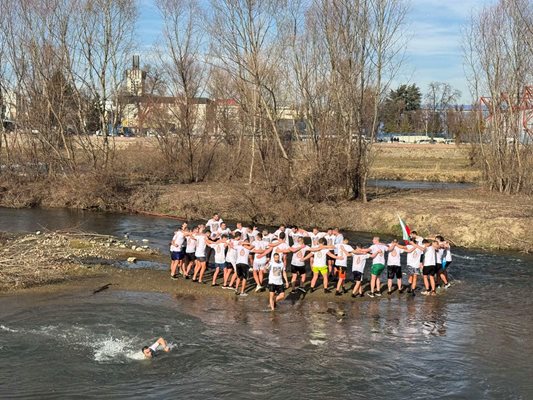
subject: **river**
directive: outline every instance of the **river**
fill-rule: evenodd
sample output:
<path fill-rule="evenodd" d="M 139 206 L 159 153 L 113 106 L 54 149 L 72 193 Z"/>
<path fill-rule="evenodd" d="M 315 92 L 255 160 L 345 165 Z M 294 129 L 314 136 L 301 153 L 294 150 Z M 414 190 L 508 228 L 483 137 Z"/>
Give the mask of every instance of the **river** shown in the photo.
<path fill-rule="evenodd" d="M 430 398 L 469 399 L 533 399 L 533 339 L 530 331 L 533 326 L 532 289 L 533 258 L 529 255 L 456 249 L 450 272 L 453 278 L 453 287 L 433 298 L 393 294 L 390 298 L 353 301 L 347 296 L 342 303 L 317 301 L 310 294 L 304 301 L 284 301 L 276 313 L 266 312 L 266 295 L 232 299 L 109 290 L 95 295 L 68 291 L 20 293 L 0 296 L 0 398 L 184 398 L 188 399 L 229 398 L 382 399 L 426 399 Z M 143 239 L 164 249 L 178 221 L 143 216 L 81 212 L 64 210 L 0 210 L 0 230 L 17 231 L 72 228 Z M 171 341 L 172 350 L 151 360 L 140 358 L 140 347 L 160 336 Z M 349 239 L 369 241 L 368 234 L 348 233 Z M 191 284 L 178 280 L 179 285 Z"/>

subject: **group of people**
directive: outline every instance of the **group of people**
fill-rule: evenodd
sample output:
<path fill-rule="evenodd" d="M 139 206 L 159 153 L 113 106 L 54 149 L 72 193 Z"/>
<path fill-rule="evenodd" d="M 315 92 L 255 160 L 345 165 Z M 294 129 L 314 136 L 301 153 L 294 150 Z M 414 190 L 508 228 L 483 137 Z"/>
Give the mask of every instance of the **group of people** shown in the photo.
<path fill-rule="evenodd" d="M 437 286 L 449 288 L 448 269 L 452 261 L 450 245 L 442 236 L 423 238 L 413 231 L 409 240 L 402 243 L 395 240 L 387 244 L 381 242 L 379 237 L 374 237 L 370 246 L 350 243 L 337 228 L 321 231 L 316 227 L 309 231 L 293 226 L 288 228 L 282 224 L 274 233 L 256 227 L 250 228 L 237 223 L 235 229 L 231 230 L 217 213 L 205 223 L 190 228 L 186 222 L 175 232 L 170 244 L 171 262 L 170 271 L 172 279 L 178 279 L 179 275 L 196 282 L 205 284 L 205 273 L 208 268 L 213 269 L 211 286 L 219 286 L 218 280 L 220 275 L 222 289 L 234 290 L 238 296 L 247 296 L 246 288 L 251 274 L 257 292 L 268 289 L 270 309 L 275 310 L 277 302 L 284 298 L 286 289 L 291 289 L 291 293 L 315 291 L 321 276 L 324 293 L 330 293 L 330 282 L 335 290 L 335 295 L 340 296 L 349 291 L 345 288 L 350 258 L 353 283 L 351 297 L 364 297 L 363 278 L 367 260 L 371 260 L 370 277 L 370 291 L 366 294 L 371 297 L 381 296 L 381 277 L 386 268 L 388 295 L 392 294 L 395 279 L 398 292 L 415 295 L 418 278 L 422 274 L 424 289 L 422 295 L 435 295 Z M 401 258 L 401 253 L 406 253 L 408 284 L 403 284 Z M 309 266 L 311 271 L 310 287 L 305 288 Z M 289 282 L 288 269 L 291 273 Z"/>

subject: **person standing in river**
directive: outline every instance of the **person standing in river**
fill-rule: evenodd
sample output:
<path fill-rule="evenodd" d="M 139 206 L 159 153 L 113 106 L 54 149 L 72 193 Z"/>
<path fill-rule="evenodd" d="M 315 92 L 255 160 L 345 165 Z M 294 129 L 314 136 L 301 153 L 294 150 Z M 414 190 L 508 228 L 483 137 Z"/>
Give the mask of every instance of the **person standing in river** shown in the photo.
<path fill-rule="evenodd" d="M 177 279 L 178 277 L 176 272 L 181 270 L 183 262 L 184 256 L 183 246 L 185 241 L 185 233 L 187 230 L 187 223 L 183 223 L 180 229 L 174 232 L 174 235 L 171 242 L 170 247 L 171 258 L 170 273 L 172 279 Z"/>
<path fill-rule="evenodd" d="M 380 238 L 376 236 L 373 239 L 373 244 L 366 250 L 370 253 L 373 260 L 371 270 L 370 293 L 367 293 L 369 297 L 381 296 L 381 287 L 380 276 L 385 268 L 385 252 L 387 251 L 388 247 L 381 243 L 380 242 Z"/>
<path fill-rule="evenodd" d="M 285 264 L 281 261 L 279 253 L 275 253 L 272 259 L 269 264 L 268 288 L 269 290 L 269 304 L 272 311 L 274 311 L 278 302 L 284 299 L 285 295 L 285 288 L 288 288 L 289 288 L 289 284 L 285 267 Z M 283 279 L 285 282 L 285 287 L 284 287 L 283 283 Z"/>

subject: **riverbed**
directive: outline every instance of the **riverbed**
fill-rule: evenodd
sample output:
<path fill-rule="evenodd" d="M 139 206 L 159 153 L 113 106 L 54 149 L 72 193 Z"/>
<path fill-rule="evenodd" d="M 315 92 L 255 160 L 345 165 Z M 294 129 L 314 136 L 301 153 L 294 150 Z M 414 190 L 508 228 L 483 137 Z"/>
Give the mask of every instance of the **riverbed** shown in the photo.
<path fill-rule="evenodd" d="M 94 282 L 74 282 L 48 290 L 31 290 L 0 297 L 0 350 L 2 354 L 0 373 L 0 398 L 68 398 L 78 396 L 96 398 L 251 398 L 415 398 L 529 398 L 533 397 L 532 368 L 533 342 L 530 332 L 533 321 L 532 281 L 533 259 L 530 255 L 455 249 L 451 271 L 453 286 L 435 297 L 394 295 L 365 301 L 354 301 L 346 295 L 340 299 L 308 296 L 283 302 L 275 313 L 267 311 L 267 295 L 263 293 L 243 299 L 194 293 L 194 284 L 186 280 L 170 281 L 163 271 L 130 271 L 142 280 L 135 288 L 120 284 L 93 295 Z M 164 250 L 178 221 L 137 215 L 104 214 L 59 210 L 0 210 L 0 230 L 21 231 L 75 228 L 143 240 Z M 141 359 L 140 346 L 148 344 L 161 335 L 171 342 L 172 350 L 151 360 Z M 370 234 L 348 233 L 350 240 L 368 242 Z M 158 286 L 153 277 L 160 277 L 166 284 Z"/>

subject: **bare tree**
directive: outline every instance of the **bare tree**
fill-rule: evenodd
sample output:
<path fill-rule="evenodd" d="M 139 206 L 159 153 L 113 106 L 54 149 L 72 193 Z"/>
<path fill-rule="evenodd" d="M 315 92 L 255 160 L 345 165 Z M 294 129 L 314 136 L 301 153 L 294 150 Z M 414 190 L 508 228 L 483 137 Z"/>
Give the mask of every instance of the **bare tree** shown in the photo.
<path fill-rule="evenodd" d="M 441 82 L 431 82 L 428 86 L 428 90 L 425 97 L 426 103 L 425 109 L 426 113 L 425 119 L 426 121 L 426 134 L 430 133 L 432 138 L 437 133 L 446 132 L 447 134 L 449 130 L 447 125 L 446 112 L 454 107 L 461 96 L 461 92 L 458 90 L 453 88 L 449 83 Z"/>
<path fill-rule="evenodd" d="M 164 47 L 158 49 L 160 67 L 167 83 L 167 91 L 171 96 L 167 102 L 166 113 L 158 125 L 158 142 L 171 170 L 184 172 L 188 182 L 197 182 L 205 179 L 212 163 L 217 142 L 216 138 L 211 140 L 210 123 L 212 108 L 211 100 L 200 97 L 204 94 L 208 70 L 202 51 L 206 44 L 202 25 L 204 12 L 196 0 L 158 0 L 157 5 L 164 22 L 163 34 Z"/>
<path fill-rule="evenodd" d="M 533 190 L 533 158 L 531 137 L 526 136 L 527 131 L 522 124 L 522 115 L 525 105 L 525 86 L 532 82 L 533 74 L 531 67 L 531 27 L 533 23 L 533 5 L 528 0 L 500 0 L 494 5 L 483 8 L 477 15 L 473 15 L 470 24 L 465 31 L 464 40 L 465 61 L 469 69 L 469 76 L 473 97 L 480 99 L 477 105 L 479 113 L 477 153 L 483 169 L 485 181 L 490 189 L 508 193 L 526 192 L 530 194 Z"/>
<path fill-rule="evenodd" d="M 345 193 L 356 199 L 367 200 L 366 183 L 372 159 L 372 144 L 378 129 L 378 113 L 389 83 L 400 63 L 402 46 L 401 31 L 407 10 L 402 2 L 391 0 L 343 0 L 335 1 L 315 0 L 305 12 L 307 23 L 299 25 L 306 28 L 299 35 L 297 23 L 294 27 L 296 33 L 293 40 L 293 61 L 303 114 L 313 139 L 316 164 L 315 174 L 327 169 L 334 184 L 345 188 Z M 333 158 L 339 161 L 334 172 L 327 168 Z M 310 182 L 317 182 L 311 177 Z"/>

